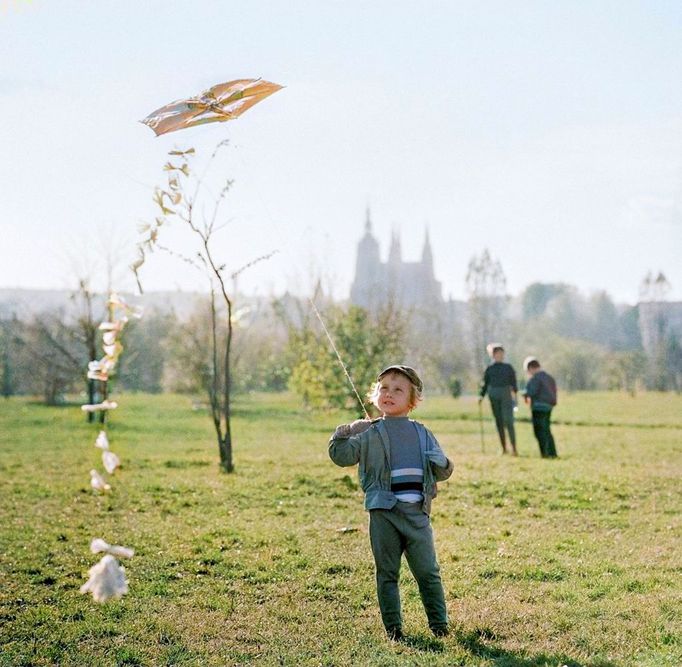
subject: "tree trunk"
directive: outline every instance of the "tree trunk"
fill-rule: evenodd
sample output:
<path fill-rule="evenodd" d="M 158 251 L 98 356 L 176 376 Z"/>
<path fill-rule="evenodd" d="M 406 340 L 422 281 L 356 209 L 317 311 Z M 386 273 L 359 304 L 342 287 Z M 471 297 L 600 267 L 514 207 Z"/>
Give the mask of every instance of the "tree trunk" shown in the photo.
<path fill-rule="evenodd" d="M 92 405 L 95 401 L 95 380 L 88 379 L 87 383 L 88 391 L 88 403 Z M 87 422 L 90 423 L 94 422 L 95 417 L 94 413 L 90 412 L 87 412 Z"/>
<path fill-rule="evenodd" d="M 222 402 L 216 399 L 219 404 L 222 403 L 220 419 L 223 428 L 218 431 L 218 440 L 220 456 L 220 463 L 221 467 L 225 472 L 230 473 L 234 471 L 232 451 L 231 418 L 231 396 L 230 357 L 230 353 L 232 333 L 230 324 L 228 328 L 225 353 L 225 361 L 223 369 L 224 377 L 224 384 Z M 229 318 L 231 315 L 231 308 L 228 308 Z"/>
<path fill-rule="evenodd" d="M 44 394 L 45 404 L 48 406 L 56 406 L 58 402 L 57 398 L 59 394 L 61 384 L 58 378 L 48 377 L 46 381 Z"/>
<path fill-rule="evenodd" d="M 228 421 L 227 430 L 223 438 L 219 440 L 220 460 L 220 465 L 223 470 L 228 473 L 232 473 L 234 469 L 232 454 L 232 443 L 231 434 Z"/>
<path fill-rule="evenodd" d="M 5 340 L 5 348 L 3 354 L 3 372 L 2 393 L 5 398 L 12 396 L 14 392 L 13 387 L 11 362 L 8 348 L 9 344 L 9 340 Z"/>
<path fill-rule="evenodd" d="M 232 454 L 231 419 L 231 348 L 233 332 L 232 325 L 232 303 L 226 293 L 221 280 L 221 285 L 223 288 L 223 295 L 227 308 L 227 332 L 225 349 L 224 374 L 223 414 L 225 429 L 221 450 L 221 465 L 226 472 L 230 473 L 234 470 Z"/>

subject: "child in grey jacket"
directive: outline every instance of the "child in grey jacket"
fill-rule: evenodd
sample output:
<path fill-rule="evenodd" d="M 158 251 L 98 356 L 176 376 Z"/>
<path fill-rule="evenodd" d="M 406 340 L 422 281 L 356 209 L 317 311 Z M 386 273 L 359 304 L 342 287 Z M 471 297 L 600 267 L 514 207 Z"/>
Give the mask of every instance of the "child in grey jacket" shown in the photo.
<path fill-rule="evenodd" d="M 398 583 L 401 560 L 403 552 L 417 582 L 430 627 L 437 637 L 448 633 L 448 621 L 444 593 L 437 561 L 429 515 L 432 500 L 437 494 L 436 482 L 450 478 L 454 465 L 445 455 L 433 434 L 423 425 L 407 417 L 422 397 L 423 384 L 415 370 L 409 366 L 394 365 L 386 368 L 379 374 L 369 396 L 383 416 L 375 420 L 360 420 L 338 426 L 329 443 L 329 456 L 339 466 L 359 465 L 360 484 L 365 494 L 365 507 L 369 512 L 370 541 L 376 568 L 377 593 L 383 623 L 390 639 L 402 639 L 402 621 Z"/>

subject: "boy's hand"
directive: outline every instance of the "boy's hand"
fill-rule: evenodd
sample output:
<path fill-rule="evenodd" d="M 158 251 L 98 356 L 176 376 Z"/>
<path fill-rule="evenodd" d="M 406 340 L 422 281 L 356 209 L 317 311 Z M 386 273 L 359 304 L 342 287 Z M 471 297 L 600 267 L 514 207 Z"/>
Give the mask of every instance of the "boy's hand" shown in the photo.
<path fill-rule="evenodd" d="M 359 419 L 349 424 L 342 424 L 337 427 L 334 433 L 333 437 L 341 437 L 345 438 L 360 434 L 369 428 L 371 424 L 371 420 L 367 419 Z"/>
<path fill-rule="evenodd" d="M 350 424 L 342 424 L 337 427 L 333 434 L 332 438 L 338 438 L 340 437 L 345 438 L 350 436 Z"/>
<path fill-rule="evenodd" d="M 426 455 L 430 462 L 439 467 L 444 468 L 447 466 L 448 462 L 447 458 L 443 452 L 435 449 L 426 452 Z"/>
<path fill-rule="evenodd" d="M 357 435 L 365 431 L 370 427 L 372 423 L 370 419 L 358 419 L 351 423 L 350 426 L 351 436 Z"/>

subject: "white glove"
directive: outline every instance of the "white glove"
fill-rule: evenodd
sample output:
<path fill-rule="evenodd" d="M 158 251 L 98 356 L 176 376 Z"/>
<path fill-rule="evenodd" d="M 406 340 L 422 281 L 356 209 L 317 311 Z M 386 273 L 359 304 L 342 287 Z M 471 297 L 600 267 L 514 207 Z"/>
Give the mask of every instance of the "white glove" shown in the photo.
<path fill-rule="evenodd" d="M 443 468 L 447 467 L 448 462 L 447 458 L 443 452 L 436 449 L 426 451 L 426 455 L 430 462 L 439 467 Z"/>

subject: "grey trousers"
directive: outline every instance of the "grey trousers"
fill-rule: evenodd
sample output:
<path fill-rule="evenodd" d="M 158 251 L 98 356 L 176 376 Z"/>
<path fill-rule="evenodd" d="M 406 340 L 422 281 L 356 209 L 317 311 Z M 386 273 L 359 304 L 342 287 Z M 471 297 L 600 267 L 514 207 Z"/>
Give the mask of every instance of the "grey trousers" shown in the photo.
<path fill-rule="evenodd" d="M 509 433 L 510 442 L 515 448 L 516 442 L 514 420 L 513 404 L 511 392 L 511 387 L 505 387 L 501 388 L 495 387 L 491 387 L 488 391 L 492 410 L 501 444 L 504 448 L 505 442 L 505 426 Z"/>
<path fill-rule="evenodd" d="M 403 551 L 411 571 L 416 580 L 428 620 L 429 626 L 434 629 L 447 627 L 447 613 L 439 566 L 437 562 L 430 519 L 422 510 L 421 503 L 405 503 L 399 502 L 392 510 L 371 510 L 369 524 L 370 540 L 376 568 L 377 593 L 383 623 L 386 628 L 401 627 L 402 622 L 399 587 L 399 574 Z"/>

